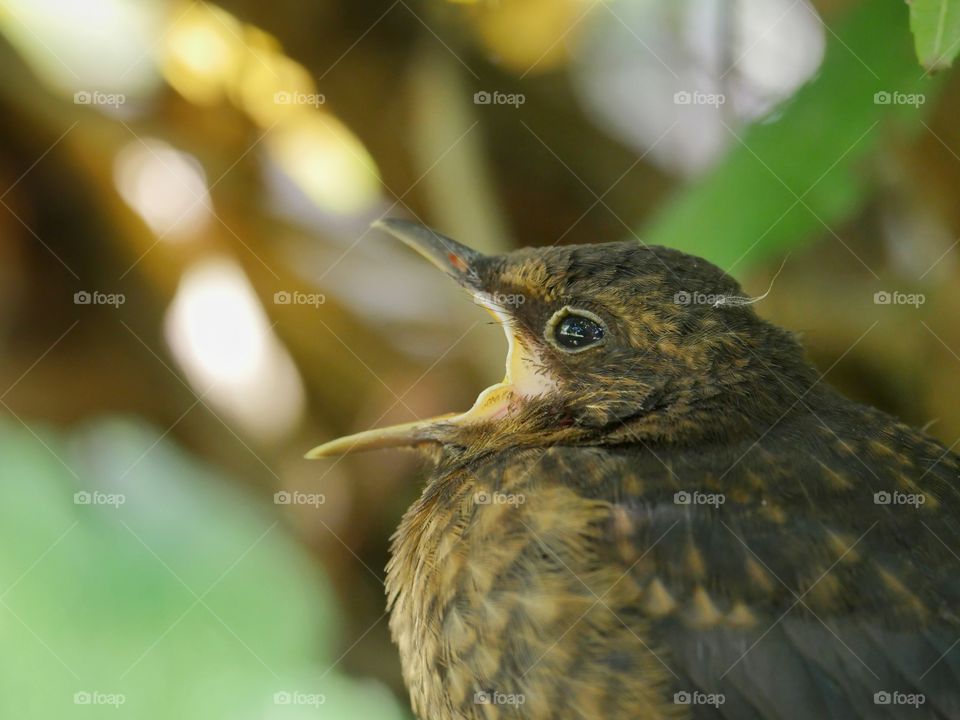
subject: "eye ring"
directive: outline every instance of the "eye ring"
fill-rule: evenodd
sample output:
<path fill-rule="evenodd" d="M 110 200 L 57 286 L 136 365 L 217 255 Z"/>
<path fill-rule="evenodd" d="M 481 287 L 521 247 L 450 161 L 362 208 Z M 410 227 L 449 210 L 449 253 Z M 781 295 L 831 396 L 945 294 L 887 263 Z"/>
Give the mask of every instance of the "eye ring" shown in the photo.
<path fill-rule="evenodd" d="M 564 306 L 553 314 L 545 326 L 544 335 L 545 340 L 555 348 L 565 353 L 572 354 L 583 352 L 601 346 L 606 340 L 607 327 L 603 320 L 597 315 L 589 311 L 569 306 Z M 560 344 L 557 338 L 557 332 L 562 326 L 563 321 L 570 317 L 583 319 L 595 327 L 586 329 L 591 330 L 594 338 L 582 346 Z"/>

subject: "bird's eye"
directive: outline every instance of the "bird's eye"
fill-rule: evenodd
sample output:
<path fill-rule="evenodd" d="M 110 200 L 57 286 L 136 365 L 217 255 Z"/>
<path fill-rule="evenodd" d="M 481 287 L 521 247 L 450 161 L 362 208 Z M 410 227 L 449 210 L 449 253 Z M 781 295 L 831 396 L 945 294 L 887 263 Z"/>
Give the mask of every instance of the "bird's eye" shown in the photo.
<path fill-rule="evenodd" d="M 564 308 L 555 313 L 547 325 L 546 338 L 551 344 L 566 352 L 579 352 L 599 344 L 604 340 L 605 328 L 602 320 L 594 314 L 587 311 Z"/>

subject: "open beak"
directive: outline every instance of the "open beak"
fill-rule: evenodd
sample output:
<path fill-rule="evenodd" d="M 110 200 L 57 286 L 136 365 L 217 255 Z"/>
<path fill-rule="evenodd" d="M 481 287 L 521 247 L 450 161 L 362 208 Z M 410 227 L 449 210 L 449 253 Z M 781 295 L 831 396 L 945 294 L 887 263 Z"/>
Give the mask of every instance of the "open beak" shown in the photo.
<path fill-rule="evenodd" d="M 476 302 L 491 312 L 504 329 L 508 343 L 505 379 L 481 392 L 470 410 L 363 432 L 333 440 L 317 447 L 306 454 L 305 458 L 314 459 L 374 449 L 413 446 L 429 442 L 441 442 L 444 435 L 456 426 L 499 419 L 510 415 L 525 398 L 543 394 L 555 386 L 552 380 L 542 373 L 534 350 L 522 342 L 506 309 L 495 304 L 478 271 L 486 256 L 430 229 L 416 223 L 398 219 L 378 220 L 373 226 L 396 237 L 420 253 L 472 294 Z"/>
<path fill-rule="evenodd" d="M 469 291 L 477 293 L 483 290 L 477 268 L 485 256 L 481 253 L 418 223 L 395 218 L 376 220 L 372 226 L 394 236 L 415 250 Z"/>

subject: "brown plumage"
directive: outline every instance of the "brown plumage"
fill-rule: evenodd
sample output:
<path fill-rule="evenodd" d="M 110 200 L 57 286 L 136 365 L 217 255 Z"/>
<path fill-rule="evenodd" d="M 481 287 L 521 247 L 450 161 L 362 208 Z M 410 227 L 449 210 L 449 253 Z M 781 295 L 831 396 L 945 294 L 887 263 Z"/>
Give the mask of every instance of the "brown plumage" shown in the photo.
<path fill-rule="evenodd" d="M 960 502 L 958 457 L 935 440 L 872 408 L 854 404 L 822 383 L 791 334 L 758 318 L 735 281 L 707 262 L 669 249 L 627 243 L 530 249 L 488 258 L 420 226 L 389 220 L 384 227 L 421 251 L 487 305 L 503 323 L 511 344 L 506 381 L 485 391 L 468 413 L 364 433 L 319 447 L 314 457 L 373 447 L 409 445 L 425 451 L 433 466 L 422 497 L 407 512 L 395 536 L 387 583 L 391 620 L 414 710 L 424 720 L 455 718 L 960 718 Z"/>

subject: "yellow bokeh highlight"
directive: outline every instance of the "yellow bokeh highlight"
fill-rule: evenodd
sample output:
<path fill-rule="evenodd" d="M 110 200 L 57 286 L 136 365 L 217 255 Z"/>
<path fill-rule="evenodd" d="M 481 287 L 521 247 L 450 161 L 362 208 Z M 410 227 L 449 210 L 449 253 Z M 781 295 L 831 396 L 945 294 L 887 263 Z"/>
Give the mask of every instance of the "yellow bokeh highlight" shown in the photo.
<path fill-rule="evenodd" d="M 292 178 L 311 200 L 319 206 L 334 212 L 346 214 L 361 212 L 377 201 L 380 193 L 380 178 L 375 163 L 363 145 L 345 125 L 332 116 L 309 113 L 302 113 L 286 120 L 269 133 L 264 141 L 278 165 Z"/>
<path fill-rule="evenodd" d="M 173 88 L 191 102 L 202 105 L 213 105 L 223 100 L 230 79 L 240 73 L 247 50 L 241 39 L 241 24 L 228 13 L 219 8 L 201 2 L 191 6 L 174 20 L 165 36 L 160 59 L 165 78 Z"/>
<path fill-rule="evenodd" d="M 586 26 L 585 13 L 589 13 L 594 0 L 503 0 L 492 3 L 470 3 L 475 29 L 491 57 L 503 67 L 522 74 L 544 72 L 563 66 L 569 58 L 569 46 L 576 38 L 580 29 Z"/>
<path fill-rule="evenodd" d="M 267 131 L 264 144 L 271 157 L 311 200 L 324 210 L 337 213 L 355 213 L 367 210 L 380 199 L 380 176 L 375 162 L 358 138 L 325 107 L 326 99 L 305 67 L 285 54 L 278 40 L 262 29 L 241 22 L 222 9 L 206 3 L 196 3 L 177 15 L 166 33 L 160 65 L 169 84 L 190 102 L 207 106 L 228 101 L 248 116 L 252 122 Z"/>
<path fill-rule="evenodd" d="M 281 53 L 262 54 L 256 59 L 252 60 L 243 73 L 231 87 L 231 98 L 261 127 L 269 127 L 279 121 L 305 111 L 316 110 L 325 102 L 325 98 L 318 93 L 314 81 L 305 67 Z"/>

